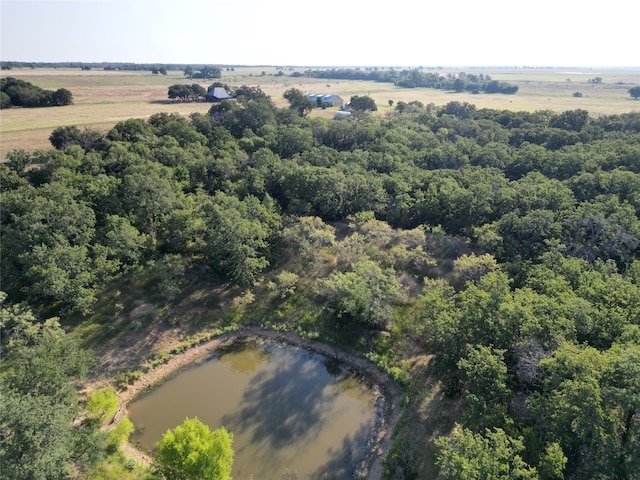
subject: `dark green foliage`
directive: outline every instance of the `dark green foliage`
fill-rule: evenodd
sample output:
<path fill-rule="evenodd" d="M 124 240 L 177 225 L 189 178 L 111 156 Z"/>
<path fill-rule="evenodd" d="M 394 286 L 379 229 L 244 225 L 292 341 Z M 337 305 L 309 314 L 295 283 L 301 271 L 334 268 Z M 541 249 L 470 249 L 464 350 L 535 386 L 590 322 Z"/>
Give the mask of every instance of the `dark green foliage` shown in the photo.
<path fill-rule="evenodd" d="M 22 307 L 3 303 L 0 313 L 0 325 L 3 343 L 0 424 L 0 472 L 2 478 L 41 479 L 68 479 L 72 470 L 72 461 L 79 468 L 98 459 L 101 454 L 102 435 L 88 427 L 74 427 L 72 423 L 79 410 L 76 395 L 76 385 L 94 361 L 89 352 L 80 348 L 76 341 L 64 333 L 56 319 L 49 319 L 40 324 L 29 310 Z M 4 302 L 6 296 L 1 292 L 0 301 Z"/>
<path fill-rule="evenodd" d="M 6 77 L 0 80 L 0 90 L 3 94 L 2 97 L 2 108 L 9 108 L 10 106 L 31 107 L 63 106 L 73 104 L 73 99 L 72 94 L 69 90 L 62 88 L 54 91 L 46 90 L 23 80 L 16 79 L 12 77 Z"/>
<path fill-rule="evenodd" d="M 2 91 L 0 93 L 0 109 L 10 108 L 12 106 L 11 99 L 11 98 L 6 92 Z"/>
<path fill-rule="evenodd" d="M 243 200 L 221 193 L 216 194 L 207 210 L 207 222 L 209 226 L 205 239 L 207 246 L 205 250 L 207 258 L 213 269 L 224 275 L 230 282 L 242 286 L 252 286 L 260 273 L 269 265 L 268 254 L 271 244 L 279 236 L 280 218 L 272 201 L 265 199 L 264 203 L 253 197 L 247 197 Z"/>
<path fill-rule="evenodd" d="M 311 100 L 308 99 L 304 93 L 297 89 L 291 88 L 284 93 L 284 98 L 288 100 L 290 104 L 290 108 L 296 111 L 300 117 L 304 116 L 316 107 L 315 103 Z"/>
<path fill-rule="evenodd" d="M 51 95 L 51 106 L 62 106 L 69 105 L 73 103 L 73 98 L 72 94 L 69 90 L 64 88 L 59 89 L 54 91 Z"/>
<path fill-rule="evenodd" d="M 90 151 L 97 147 L 103 136 L 101 133 L 94 130 L 84 129 L 82 132 L 77 126 L 70 126 L 66 127 L 58 127 L 50 135 L 49 140 L 53 147 L 59 150 L 66 150 L 69 146 L 78 145 L 86 151 Z"/>
<path fill-rule="evenodd" d="M 350 100 L 350 104 L 351 108 L 355 111 L 363 111 L 361 112 L 370 111 L 377 111 L 377 107 L 374 100 L 370 97 L 365 95 L 366 96 L 359 96 L 355 95 L 357 96 L 352 96 Z"/>
<path fill-rule="evenodd" d="M 25 395 L 8 388 L 2 391 L 2 407 L 0 436 L 2 444 L 0 448 L 0 471 L 2 478 L 41 479 L 65 479 L 69 477 L 70 469 L 70 453 L 73 447 L 73 436 L 69 426 L 71 412 L 48 397 L 29 394 Z"/>
<path fill-rule="evenodd" d="M 201 85 L 197 84 L 188 85 L 182 84 L 177 84 L 169 87 L 168 92 L 168 99 L 179 99 L 184 102 L 189 101 L 198 101 L 206 95 L 206 90 Z"/>
<path fill-rule="evenodd" d="M 164 303 L 182 302 L 189 281 L 209 271 L 228 293 L 250 288 L 240 298 L 247 321 L 283 322 L 285 328 L 304 326 L 371 355 L 407 385 L 407 406 L 423 413 L 423 402 L 437 382 L 445 394 L 440 401 L 459 404 L 460 435 L 441 441 L 443 476 L 455 476 L 455 462 L 501 467 L 524 478 L 633 479 L 639 468 L 637 350 L 640 339 L 640 166 L 640 116 L 636 113 L 591 118 L 583 110 L 519 112 L 479 109 L 468 103 L 450 102 L 443 107 L 399 102 L 391 115 L 380 118 L 363 114 L 344 121 L 304 117 L 305 109 L 278 108 L 259 87 L 239 87 L 236 100 L 213 105 L 207 115 L 182 116 L 166 113 L 120 122 L 102 138 L 74 127 L 59 127 L 50 136 L 56 151 L 10 152 L 1 167 L 0 252 L 2 283 L 11 303 L 26 302 L 34 311 L 67 316 L 89 314 L 107 282 L 142 271 Z M 37 419 L 26 410 L 43 412 L 42 432 L 49 436 L 68 419 L 66 404 L 75 409 L 72 392 L 82 352 L 57 334 L 13 350 L 11 372 L 4 379 L 12 426 L 34 432 Z M 491 79 L 477 75 L 444 76 L 408 70 L 400 76 L 408 82 L 429 81 L 441 88 L 490 85 Z M 43 440 L 52 456 L 40 455 L 59 473 L 69 464 L 70 455 Z M 404 364 L 428 353 L 427 381 Z M 408 476 L 422 464 L 414 452 L 401 456 Z M 72 453 L 78 442 L 78 435 L 60 432 L 60 444 Z M 74 455 L 73 461 L 101 448 L 87 439 L 88 450 Z M 248 304 L 266 295 L 274 307 Z M 390 82 L 391 74 L 380 71 L 377 78 Z"/>

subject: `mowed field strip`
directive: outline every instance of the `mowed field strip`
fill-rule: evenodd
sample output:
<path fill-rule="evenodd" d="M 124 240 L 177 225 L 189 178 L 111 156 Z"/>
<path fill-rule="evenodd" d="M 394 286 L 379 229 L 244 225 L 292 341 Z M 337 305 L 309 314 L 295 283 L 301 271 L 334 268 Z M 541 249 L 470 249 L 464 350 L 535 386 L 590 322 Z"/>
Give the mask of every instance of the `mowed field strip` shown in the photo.
<path fill-rule="evenodd" d="M 495 80 L 506 81 L 520 86 L 516 95 L 458 93 L 442 90 L 422 88 L 401 88 L 388 83 L 291 77 L 293 71 L 304 72 L 306 66 L 286 71 L 280 76 L 275 67 L 237 67 L 233 70 L 223 69 L 222 78 L 216 79 L 233 87 L 244 85 L 257 86 L 270 95 L 276 106 L 283 107 L 288 104 L 282 95 L 288 88 L 296 88 L 306 93 L 330 93 L 340 95 L 346 102 L 354 95 L 368 95 L 376 101 L 379 116 L 392 111 L 397 102 L 418 100 L 425 104 L 443 105 L 452 101 L 473 103 L 479 108 L 505 109 L 519 111 L 585 109 L 592 115 L 616 114 L 640 110 L 640 100 L 633 100 L 628 92 L 629 88 L 640 85 L 640 69 L 515 69 L 470 68 L 426 70 L 442 74 L 463 72 L 489 74 Z M 186 79 L 181 71 L 171 71 L 166 75 L 154 75 L 147 71 L 109 71 L 99 70 L 22 68 L 3 72 L 2 77 L 10 76 L 24 80 L 46 89 L 66 88 L 72 92 L 74 104 L 69 106 L 45 108 L 13 108 L 0 111 L 0 158 L 13 149 L 33 150 L 51 148 L 48 137 L 56 127 L 74 125 L 106 132 L 118 122 L 131 118 L 146 118 L 158 112 L 178 113 L 185 116 L 195 112 L 206 113 L 212 105 L 208 103 L 185 103 L 168 100 L 168 86 L 179 83 L 198 83 L 206 89 L 214 80 Z M 324 110 L 317 109 L 311 115 L 332 117 L 334 109 Z M 597 77 L 602 78 L 602 83 L 590 82 Z M 581 92 L 581 97 L 574 96 L 574 92 Z"/>

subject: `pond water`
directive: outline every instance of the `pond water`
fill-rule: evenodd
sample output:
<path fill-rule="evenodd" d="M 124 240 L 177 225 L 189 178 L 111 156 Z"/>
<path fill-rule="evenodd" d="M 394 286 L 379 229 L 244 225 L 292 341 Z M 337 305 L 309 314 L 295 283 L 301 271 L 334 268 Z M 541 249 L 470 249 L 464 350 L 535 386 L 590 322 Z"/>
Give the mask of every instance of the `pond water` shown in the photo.
<path fill-rule="evenodd" d="M 319 354 L 291 346 L 244 343 L 217 353 L 179 373 L 128 405 L 129 417 L 137 428 L 130 440 L 151 451 L 167 430 L 181 424 L 186 417 L 197 417 L 213 430 L 222 426 L 233 433 L 235 457 L 232 475 L 234 480 L 280 480 L 285 478 L 346 480 L 354 478 L 354 467 L 368 457 L 367 441 L 375 422 L 375 403 L 372 391 L 352 375 L 340 364 Z"/>

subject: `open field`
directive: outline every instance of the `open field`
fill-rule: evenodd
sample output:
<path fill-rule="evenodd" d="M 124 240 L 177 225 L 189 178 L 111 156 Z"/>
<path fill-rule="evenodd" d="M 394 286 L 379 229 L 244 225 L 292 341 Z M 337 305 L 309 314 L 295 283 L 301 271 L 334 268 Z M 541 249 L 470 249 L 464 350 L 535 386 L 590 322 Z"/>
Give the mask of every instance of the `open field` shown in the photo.
<path fill-rule="evenodd" d="M 426 104 L 443 105 L 451 101 L 470 102 L 481 108 L 489 108 L 532 111 L 545 110 L 561 111 L 580 108 L 589 111 L 593 115 L 614 114 L 640 110 L 640 101 L 634 101 L 628 93 L 629 88 L 640 84 L 640 69 L 587 69 L 461 68 L 450 72 L 487 73 L 494 79 L 517 84 L 520 88 L 516 95 L 456 93 L 426 88 L 407 89 L 384 83 L 290 77 L 291 71 L 285 71 L 285 75 L 278 76 L 275 67 L 239 67 L 232 71 L 223 71 L 221 81 L 233 86 L 247 85 L 258 86 L 272 97 L 277 106 L 286 106 L 287 102 L 282 96 L 285 90 L 294 87 L 308 93 L 334 93 L 347 100 L 354 95 L 369 95 L 375 100 L 381 116 L 391 110 L 389 102 L 418 100 Z M 56 127 L 72 125 L 106 131 L 116 123 L 131 118 L 146 118 L 157 112 L 174 112 L 185 115 L 195 112 L 206 113 L 211 105 L 206 103 L 180 103 L 167 100 L 167 87 L 177 83 L 199 83 L 206 88 L 212 81 L 185 79 L 182 72 L 172 71 L 165 76 L 142 71 L 115 71 L 67 69 L 24 69 L 3 72 L 3 76 L 11 76 L 25 80 L 46 89 L 67 88 L 73 93 L 74 105 L 62 107 L 27 109 L 19 108 L 0 111 L 0 159 L 11 149 L 35 150 L 50 147 L 48 137 Z M 316 110 L 311 115 L 332 116 L 333 111 Z M 602 83 L 594 84 L 590 80 L 596 77 L 602 78 Z M 583 97 L 573 97 L 574 92 L 581 92 Z M 447 73 L 446 69 L 437 69 L 438 73 Z M 293 70 L 303 72 L 305 67 Z"/>

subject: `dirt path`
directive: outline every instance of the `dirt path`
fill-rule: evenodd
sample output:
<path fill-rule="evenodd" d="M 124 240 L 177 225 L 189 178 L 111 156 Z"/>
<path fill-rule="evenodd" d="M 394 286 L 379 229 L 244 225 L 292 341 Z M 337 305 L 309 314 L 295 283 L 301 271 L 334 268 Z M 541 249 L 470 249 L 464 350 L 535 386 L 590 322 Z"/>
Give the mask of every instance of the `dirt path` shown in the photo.
<path fill-rule="evenodd" d="M 242 341 L 262 341 L 284 343 L 311 350 L 324 356 L 336 359 L 361 373 L 374 390 L 376 398 L 376 420 L 368 441 L 371 451 L 367 464 L 359 466 L 360 478 L 375 479 L 381 478 L 383 471 L 383 460 L 390 447 L 392 430 L 399 417 L 401 408 L 400 403 L 402 392 L 398 385 L 394 382 L 375 365 L 367 360 L 342 352 L 328 345 L 303 338 L 293 333 L 279 332 L 251 327 L 238 332 L 227 333 L 175 356 L 165 363 L 145 374 L 126 390 L 117 393 L 120 407 L 113 420 L 114 422 L 127 415 L 127 405 L 138 395 L 167 377 L 179 369 L 193 362 L 216 349 Z M 125 452 L 145 464 L 149 464 L 151 459 L 143 453 L 136 450 L 130 445 L 125 445 Z"/>

